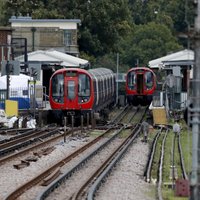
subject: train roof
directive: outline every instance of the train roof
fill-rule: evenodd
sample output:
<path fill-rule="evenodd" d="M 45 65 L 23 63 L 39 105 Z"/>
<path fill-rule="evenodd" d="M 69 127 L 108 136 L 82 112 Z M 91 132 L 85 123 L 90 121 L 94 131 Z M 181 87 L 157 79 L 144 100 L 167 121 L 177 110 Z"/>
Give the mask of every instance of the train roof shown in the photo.
<path fill-rule="evenodd" d="M 96 69 L 92 69 L 88 70 L 88 72 L 94 75 L 106 75 L 113 74 L 112 70 L 105 68 L 94 68 Z"/>
<path fill-rule="evenodd" d="M 87 73 L 87 70 L 80 68 L 73 68 L 69 67 L 71 68 L 64 68 L 56 70 L 55 73 L 58 73 L 68 71 L 77 71 Z"/>
<path fill-rule="evenodd" d="M 98 77 L 99 76 L 114 76 L 114 74 L 112 70 L 105 68 L 99 68 L 91 69 L 87 70 L 79 68 L 63 68 L 58 70 L 54 73 L 60 73 L 68 70 L 71 71 L 76 71 L 88 74 L 92 76 Z"/>
<path fill-rule="evenodd" d="M 93 78 L 95 77 L 99 79 L 111 77 L 114 77 L 114 74 L 112 70 L 105 68 L 97 68 L 95 69 L 91 69 L 88 71 Z"/>
<path fill-rule="evenodd" d="M 153 70 L 147 67 L 135 67 L 130 69 L 129 68 L 128 72 L 131 71 L 142 70 L 151 71 Z"/>

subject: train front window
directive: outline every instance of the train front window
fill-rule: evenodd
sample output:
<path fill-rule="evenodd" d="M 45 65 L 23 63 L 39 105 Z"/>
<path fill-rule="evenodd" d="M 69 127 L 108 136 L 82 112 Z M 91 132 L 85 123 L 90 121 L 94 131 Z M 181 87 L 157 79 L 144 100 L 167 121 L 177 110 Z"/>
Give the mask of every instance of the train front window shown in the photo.
<path fill-rule="evenodd" d="M 63 103 L 64 101 L 64 78 L 63 74 L 57 74 L 59 75 L 55 75 L 52 79 L 52 97 L 55 102 L 59 103 Z"/>
<path fill-rule="evenodd" d="M 70 80 L 69 82 L 68 80 L 68 91 L 67 89 L 68 93 L 68 99 L 73 100 L 75 97 L 75 82 Z"/>
<path fill-rule="evenodd" d="M 128 88 L 131 89 L 135 89 L 136 80 L 136 76 L 135 72 L 131 71 L 133 72 L 129 72 L 128 75 L 127 79 L 128 77 Z"/>
<path fill-rule="evenodd" d="M 147 89 L 151 89 L 153 86 L 153 76 L 152 72 L 147 72 L 145 73 L 145 77 L 146 85 Z"/>
<path fill-rule="evenodd" d="M 91 91 L 90 84 L 90 79 L 88 75 L 83 74 L 79 74 L 78 87 L 78 91 L 79 101 L 80 103 L 87 102 L 89 100 Z"/>

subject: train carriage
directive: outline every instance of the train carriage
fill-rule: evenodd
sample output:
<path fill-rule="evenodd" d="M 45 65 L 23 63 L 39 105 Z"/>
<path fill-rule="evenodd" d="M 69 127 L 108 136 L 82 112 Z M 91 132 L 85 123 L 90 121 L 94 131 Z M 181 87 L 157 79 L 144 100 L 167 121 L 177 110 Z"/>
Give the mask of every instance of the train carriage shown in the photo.
<path fill-rule="evenodd" d="M 127 72 L 126 81 L 126 94 L 127 102 L 130 104 L 137 105 L 141 104 L 142 105 L 147 105 L 151 103 L 153 94 L 155 92 L 156 86 L 156 76 L 154 72 L 149 68 L 145 67 L 135 67 L 137 68 L 132 68 Z"/>
<path fill-rule="evenodd" d="M 116 92 L 115 90 L 116 86 L 116 82 L 114 73 L 110 69 L 104 68 L 100 68 L 87 70 L 78 68 L 62 68 L 64 69 L 57 70 L 52 76 L 50 80 L 49 97 L 50 104 L 53 111 L 55 111 L 56 115 L 60 117 L 66 116 L 70 116 L 72 115 L 76 117 L 80 117 L 80 115 L 84 115 L 87 113 L 96 112 L 100 112 L 111 105 L 115 104 L 116 97 Z"/>

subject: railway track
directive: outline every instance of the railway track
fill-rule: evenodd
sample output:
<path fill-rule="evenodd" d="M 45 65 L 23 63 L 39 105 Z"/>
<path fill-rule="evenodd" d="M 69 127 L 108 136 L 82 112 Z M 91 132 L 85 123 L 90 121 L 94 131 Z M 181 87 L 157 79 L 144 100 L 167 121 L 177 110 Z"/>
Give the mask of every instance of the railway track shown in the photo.
<path fill-rule="evenodd" d="M 104 161 L 102 165 L 95 171 L 91 177 L 87 178 L 86 182 L 82 184 L 78 190 L 78 192 L 74 192 L 71 197 L 69 196 L 63 198 L 67 199 L 83 199 L 83 193 L 85 196 L 85 190 L 84 190 L 87 186 L 92 180 L 93 179 L 99 177 L 103 174 L 105 174 L 103 176 L 97 185 L 99 185 L 103 180 L 103 179 L 113 167 L 126 151 L 135 138 L 137 137 L 140 132 L 140 126 L 138 123 L 135 127 L 133 133 L 130 128 L 131 133 L 127 134 L 128 136 L 124 140 L 109 157 L 108 159 Z M 63 182 L 70 177 L 78 170 L 80 166 L 83 166 L 88 159 L 97 154 L 97 151 L 102 150 L 102 148 L 113 140 L 116 139 L 116 135 L 112 136 L 112 137 L 96 150 L 89 155 L 78 163 L 74 168 L 69 171 L 68 171 L 58 180 L 50 185 L 37 199 L 44 199 Z M 127 127 L 123 126 L 117 133 L 117 135 L 121 133 Z M 125 114 L 120 116 L 124 116 L 119 119 L 121 120 L 128 113 L 127 109 L 124 109 Z M 92 193 L 94 194 L 94 193 L 97 189 L 97 187 L 96 186 Z M 70 194 L 68 193 L 72 191 L 65 191 L 65 193 L 69 195 Z M 140 120 L 140 121 L 143 119 L 144 115 L 143 115 Z M 66 185 L 65 188 L 69 188 Z M 57 198 L 60 199 L 60 197 Z M 61 192 L 56 192 L 59 193 Z"/>
<path fill-rule="evenodd" d="M 145 179 L 147 182 L 151 182 L 152 178 L 151 174 L 152 172 L 152 168 L 157 169 L 158 169 L 158 173 L 156 179 L 157 193 L 157 199 L 161 200 L 162 198 L 163 200 L 162 188 L 163 184 L 165 184 L 164 181 L 167 182 L 166 181 L 172 184 L 172 189 L 176 188 L 175 187 L 175 180 L 179 178 L 188 180 L 188 177 L 185 168 L 184 160 L 180 141 L 181 133 L 180 134 L 176 134 L 172 133 L 173 132 L 168 129 L 166 129 L 160 128 L 154 138 L 152 143 L 148 161 L 147 164 L 145 174 L 144 172 Z M 168 146 L 171 141 L 171 147 L 172 145 L 171 152 L 171 163 L 165 163 L 165 165 L 171 166 L 171 174 L 169 177 L 171 176 L 170 180 L 166 180 L 163 181 L 163 173 L 164 158 L 166 153 L 165 150 L 166 140 L 171 140 L 169 141 Z M 162 138 L 162 143 L 161 143 L 159 160 L 154 161 L 154 159 L 156 152 L 156 148 L 158 149 L 159 144 L 158 143 Z M 181 172 L 178 173 L 176 167 L 177 166 L 179 165 L 177 159 L 174 158 L 177 157 L 179 156 Z M 157 163 L 157 167 L 153 167 L 153 163 L 155 165 L 156 162 Z M 169 134 L 172 134 L 170 138 L 168 139 Z M 166 169 L 165 172 L 166 174 Z"/>
<path fill-rule="evenodd" d="M 46 178 L 51 174 L 55 172 L 56 170 L 69 162 L 80 154 L 82 153 L 90 147 L 99 141 L 105 136 L 108 135 L 111 130 L 113 130 L 113 128 L 109 128 L 111 129 L 105 130 L 103 134 L 99 136 L 79 149 L 63 159 L 58 162 L 52 166 L 48 169 L 43 172 L 36 177 L 31 180 L 24 185 L 20 187 L 15 191 L 10 194 L 5 198 L 8 200 L 14 199 L 13 200 L 17 198 L 22 194 L 32 187 L 36 185 L 42 181 Z"/>
<path fill-rule="evenodd" d="M 124 117 L 108 124 L 101 130 L 102 126 L 98 127 L 97 125 L 95 129 L 89 131 L 95 132 L 99 132 L 95 137 L 94 141 L 90 140 L 87 144 L 82 146 L 81 148 L 76 150 L 71 153 L 67 154 L 65 158 L 62 158 L 59 162 L 53 163 L 46 168 L 46 170 L 42 170 L 38 171 L 37 175 L 30 176 L 29 181 L 24 181 L 13 190 L 11 190 L 5 197 L 5 199 L 16 199 L 18 198 L 23 199 L 27 199 L 28 196 L 33 196 L 33 192 L 36 196 L 42 188 L 46 187 L 54 181 L 58 177 L 62 176 L 61 172 L 63 173 L 62 169 L 66 167 L 69 171 L 68 165 L 72 165 L 69 163 L 75 162 L 74 159 L 78 160 L 80 156 L 82 156 L 85 152 L 85 156 L 88 155 L 92 148 L 95 148 L 96 143 L 100 143 L 98 145 L 107 139 L 112 137 L 112 134 L 107 132 L 113 131 L 116 132 L 117 129 L 123 129 L 125 134 L 118 134 L 124 136 L 116 136 L 114 137 L 124 139 L 131 133 L 127 133 L 135 127 L 138 122 L 141 123 L 137 120 L 133 121 L 139 110 L 141 116 L 141 113 L 145 113 L 146 108 L 135 108 L 137 107 L 131 108 L 126 109 L 119 113 L 120 116 L 124 115 Z M 81 135 L 86 135 L 86 139 L 89 135 L 88 131 L 78 129 L 74 128 L 67 131 L 71 133 L 67 138 L 67 142 L 76 138 L 77 133 Z M 25 149 L 17 151 L 18 155 L 23 155 L 23 151 L 27 152 Z M 2 157 L 4 158 L 8 157 L 8 160 L 12 160 L 12 158 L 16 158 L 16 156 L 13 157 L 10 155 Z M 63 128 L 61 134 L 61 129 L 59 135 L 63 140 Z M 42 144 L 38 144 L 40 149 L 44 144 L 40 143 Z M 32 152 L 31 146 L 27 151 Z M 0 160 L 1 165 L 6 162 Z M 41 184 L 48 185 L 46 186 L 41 186 Z M 103 133 L 99 136 L 98 136 L 100 132 Z M 85 147 L 88 145 L 90 147 Z M 74 196 L 75 194 L 77 192 L 74 192 Z M 32 199 L 36 198 L 33 197 Z M 104 134 L 105 131 L 105 136 Z M 11 154 L 14 155 L 16 154 Z"/>
<path fill-rule="evenodd" d="M 97 190 L 104 181 L 116 164 L 122 157 L 126 152 L 129 147 L 138 136 L 140 132 L 140 130 L 139 126 L 140 125 L 136 126 L 132 132 L 117 148 L 109 157 L 88 179 L 80 188 L 80 189 L 70 198 L 74 200 L 85 199 L 93 199 Z M 88 189 L 88 193 L 87 191 Z"/>
<path fill-rule="evenodd" d="M 54 132 L 48 132 L 48 134 L 51 134 L 46 136 L 52 136 L 44 140 L 38 139 L 33 140 L 33 142 L 31 146 L 24 147 L 23 144 L 21 147 L 23 147 L 22 149 L 15 151 L 16 150 L 15 147 L 16 147 L 15 145 L 10 147 L 11 148 L 13 148 L 12 154 L 6 155 L 2 157 L 0 157 L 0 165 L 1 165 L 8 161 L 18 157 L 30 153 L 28 152 L 33 152 L 37 150 L 35 149 L 42 148 L 48 144 L 53 142 L 64 137 L 64 133 L 62 133 L 62 129 L 60 128 L 57 129 L 52 131 Z M 66 134 L 66 136 L 70 135 L 71 133 L 71 131 L 69 129 Z M 53 136 L 51 135 L 53 134 Z M 18 145 L 17 146 L 18 148 Z"/>
<path fill-rule="evenodd" d="M 183 179 L 189 180 L 188 179 L 188 177 L 185 166 L 184 159 L 182 151 L 182 148 L 180 140 L 181 136 L 181 132 L 179 135 L 178 133 L 178 148 L 180 159 L 180 163 L 182 171 L 182 175 Z"/>
<path fill-rule="evenodd" d="M 15 199 L 19 197 L 19 196 L 23 196 L 24 192 L 25 192 L 29 189 L 38 184 L 45 179 L 52 179 L 50 178 L 54 176 L 56 177 L 59 173 L 61 168 L 68 162 L 75 158 L 77 155 L 82 154 L 83 151 L 86 151 L 86 149 L 93 145 L 96 142 L 101 139 L 104 138 L 108 131 L 107 129 L 103 134 L 87 144 L 73 153 L 69 156 L 52 166 L 48 169 L 37 176 L 30 181 L 20 187 L 16 190 L 9 194 L 6 198 L 7 199 Z M 117 125 L 117 122 L 114 127 L 114 124 L 109 130 L 114 130 L 117 128 L 119 129 L 120 127 L 124 129 L 124 126 Z"/>
<path fill-rule="evenodd" d="M 25 147 L 36 142 L 41 141 L 41 140 L 51 136 L 59 132 L 60 130 L 61 129 L 56 127 L 51 129 L 47 128 L 39 130 L 38 129 L 34 130 L 27 131 L 27 132 L 22 135 L 19 136 L 14 138 L 13 139 L 6 142 L 0 144 L 0 158 L 4 156 L 8 155 L 8 154 Z"/>
<path fill-rule="evenodd" d="M 149 157 L 146 168 L 144 175 L 145 176 L 145 180 L 150 183 L 151 181 L 151 172 L 153 164 L 156 148 L 158 140 L 158 137 L 159 139 L 161 133 L 163 130 L 163 128 L 160 128 L 157 132 L 153 140 L 150 151 Z"/>

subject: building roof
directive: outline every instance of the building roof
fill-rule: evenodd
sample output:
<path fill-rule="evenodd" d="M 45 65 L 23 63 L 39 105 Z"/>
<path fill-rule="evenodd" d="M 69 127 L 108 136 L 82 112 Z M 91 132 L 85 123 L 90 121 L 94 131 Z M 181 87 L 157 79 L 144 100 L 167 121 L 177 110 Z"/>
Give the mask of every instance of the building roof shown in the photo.
<path fill-rule="evenodd" d="M 32 19 L 32 17 L 27 16 L 23 16 L 15 17 L 17 16 L 12 16 L 9 20 L 9 22 L 21 22 L 19 23 L 23 22 L 21 23 L 26 22 L 24 23 L 29 22 L 46 22 L 44 23 L 49 22 L 70 22 L 81 23 L 81 20 L 79 19 Z"/>
<path fill-rule="evenodd" d="M 185 50 L 179 51 L 165 56 L 157 59 L 151 60 L 149 63 L 149 67 L 152 68 L 164 68 L 166 66 L 172 65 L 170 66 L 177 65 L 193 65 L 194 61 L 194 51 L 186 49 Z"/>
<path fill-rule="evenodd" d="M 83 59 L 61 52 L 51 49 L 53 50 L 49 50 L 43 51 L 44 50 L 39 50 L 32 52 L 28 53 L 28 62 L 46 64 L 55 64 L 60 65 L 64 67 L 83 67 L 83 68 L 89 65 L 89 63 L 87 60 Z M 24 62 L 24 56 L 20 56 L 14 59 L 17 60 L 21 62 Z"/>
<path fill-rule="evenodd" d="M 6 26 L 0 26 L 0 31 L 11 31 L 14 30 L 10 27 Z"/>
<path fill-rule="evenodd" d="M 58 27 L 61 29 L 77 29 L 77 24 L 81 24 L 81 20 L 79 19 L 32 19 L 32 17 L 27 16 L 23 16 L 15 17 L 17 16 L 13 16 L 9 19 L 9 23 L 10 22 L 12 27 Z"/>

